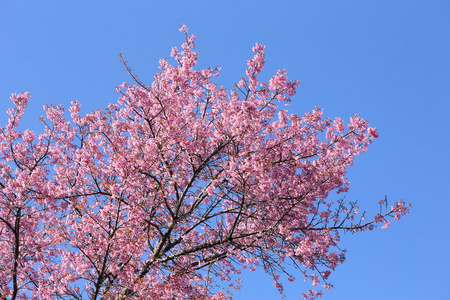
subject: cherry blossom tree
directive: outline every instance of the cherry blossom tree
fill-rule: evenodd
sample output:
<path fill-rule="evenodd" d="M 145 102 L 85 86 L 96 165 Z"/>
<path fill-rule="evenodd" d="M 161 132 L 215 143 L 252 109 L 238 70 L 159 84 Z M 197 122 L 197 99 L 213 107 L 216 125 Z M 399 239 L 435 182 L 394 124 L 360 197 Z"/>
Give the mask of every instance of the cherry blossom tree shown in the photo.
<path fill-rule="evenodd" d="M 331 287 L 328 278 L 337 265 L 345 260 L 344 251 L 338 247 L 340 233 L 371 230 L 380 224 L 387 228 L 390 219 L 397 220 L 408 212 L 410 206 L 399 200 L 389 208 L 385 200 L 380 201 L 381 211 L 371 221 L 358 214 L 358 205 L 340 200 L 327 200 L 331 192 L 347 192 L 349 185 L 345 171 L 378 135 L 376 129 L 368 126 L 367 121 L 355 115 L 346 126 L 340 118 L 332 120 L 323 117 L 319 107 L 301 117 L 278 108 L 276 103 L 289 103 L 300 82 L 287 80 L 286 70 L 280 70 L 267 82 L 260 82 L 258 77 L 264 66 L 264 47 L 256 43 L 253 58 L 249 59 L 246 74 L 230 91 L 216 84 L 213 78 L 219 75 L 219 69 L 198 69 L 194 38 L 183 25 L 180 30 L 186 35 L 181 51 L 173 47 L 171 55 L 176 62 L 174 67 L 165 59 L 160 61 L 161 72 L 155 75 L 153 83 L 146 85 L 137 78 L 122 57 L 122 62 L 134 80 L 133 85 L 123 84 L 116 89 L 120 93 L 118 104 L 80 116 L 81 104 L 74 100 L 67 115 L 62 106 L 46 105 L 42 133 L 18 129 L 30 96 L 26 93 L 12 95 L 13 107 L 8 110 L 8 124 L 0 130 L 0 299 L 231 299 L 233 290 L 239 288 L 238 274 L 244 269 L 264 268 L 282 295 L 284 280 L 294 281 L 297 276 L 311 278 L 313 286 Z M 302 294 L 306 298 L 315 298 L 323 292 L 310 290 Z"/>

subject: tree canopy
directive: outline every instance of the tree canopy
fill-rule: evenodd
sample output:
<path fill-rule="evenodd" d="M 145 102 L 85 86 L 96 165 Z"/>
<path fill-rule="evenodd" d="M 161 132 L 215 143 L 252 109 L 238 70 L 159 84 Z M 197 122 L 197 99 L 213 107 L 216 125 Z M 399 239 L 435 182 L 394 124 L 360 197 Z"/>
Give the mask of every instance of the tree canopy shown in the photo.
<path fill-rule="evenodd" d="M 293 282 L 299 275 L 311 279 L 313 286 L 331 287 L 328 278 L 337 265 L 345 261 L 344 251 L 338 247 L 340 233 L 371 230 L 380 224 L 387 228 L 391 219 L 397 220 L 408 212 L 410 206 L 400 200 L 389 207 L 385 198 L 380 203 L 380 213 L 368 220 L 355 203 L 328 199 L 331 192 L 345 193 L 350 185 L 346 177 L 347 168 L 378 136 L 377 130 L 355 114 L 346 125 L 342 119 L 325 119 L 320 108 L 299 117 L 277 107 L 277 103 L 289 103 L 300 82 L 288 80 L 286 70 L 280 70 L 267 82 L 260 82 L 258 77 L 264 66 L 264 46 L 256 44 L 253 57 L 249 59 L 245 77 L 238 81 L 233 89 L 226 89 L 212 80 L 219 75 L 219 68 L 198 69 L 194 38 L 183 25 L 180 30 L 186 35 L 181 51 L 173 47 L 171 55 L 176 62 L 173 66 L 165 59 L 160 61 L 160 71 L 149 86 L 140 81 L 123 58 L 122 62 L 135 81 L 130 85 L 125 83 L 116 88 L 120 95 L 117 103 L 81 116 L 81 104 L 75 100 L 69 108 L 70 118 L 61 105 L 46 105 L 46 116 L 41 118 L 44 128 L 42 133 L 18 129 L 30 97 L 28 93 L 13 94 L 7 126 L 0 128 L 0 291 L 2 299 L 229 299 L 239 282 L 228 285 L 243 269 L 263 268 L 273 278 L 275 286 L 283 293 L 283 278 Z M 314 298 L 323 292 L 310 290 L 303 294 L 305 298 Z"/>

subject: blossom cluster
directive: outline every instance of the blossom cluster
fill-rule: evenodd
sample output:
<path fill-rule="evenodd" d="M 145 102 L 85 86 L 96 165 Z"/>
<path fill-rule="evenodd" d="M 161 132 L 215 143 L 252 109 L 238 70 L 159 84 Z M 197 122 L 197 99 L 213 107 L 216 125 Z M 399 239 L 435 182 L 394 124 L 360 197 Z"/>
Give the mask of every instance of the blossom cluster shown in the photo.
<path fill-rule="evenodd" d="M 252 50 L 256 53 L 248 62 L 247 77 L 238 82 L 235 89 L 228 90 L 213 81 L 220 69 L 196 69 L 195 37 L 182 25 L 186 38 L 181 51 L 173 47 L 171 55 L 177 63 L 173 66 L 165 59 L 160 61 L 161 70 L 147 86 L 133 74 L 125 60 L 124 65 L 135 81 L 133 85 L 123 84 L 116 89 L 121 94 L 117 103 L 81 116 L 81 103 L 73 101 L 67 116 L 62 106 L 46 105 L 43 133 L 17 129 L 29 98 L 29 93 L 13 95 L 8 124 L 0 129 L 0 299 L 231 299 L 233 290 L 239 289 L 240 281 L 229 284 L 242 270 L 262 268 L 272 277 L 276 288 L 283 294 L 283 277 L 293 282 L 298 275 L 311 279 L 313 286 L 331 287 L 328 278 L 335 267 L 346 260 L 344 253 L 338 246 L 340 232 L 372 229 L 380 222 L 387 228 L 390 219 L 397 220 L 408 212 L 410 206 L 401 201 L 369 221 L 357 218 L 357 204 L 326 200 L 332 191 L 345 192 L 350 185 L 345 172 L 378 136 L 377 130 L 355 114 L 346 126 L 341 118 L 326 119 L 319 107 L 301 117 L 277 108 L 277 102 L 289 102 L 300 82 L 288 80 L 286 70 L 279 70 L 267 83 L 258 80 L 265 63 L 264 46 L 257 44 Z M 319 291 L 307 291 L 303 297 L 315 298 L 323 293 Z M 296 265 L 298 274 L 290 274 L 285 267 L 290 264 Z"/>

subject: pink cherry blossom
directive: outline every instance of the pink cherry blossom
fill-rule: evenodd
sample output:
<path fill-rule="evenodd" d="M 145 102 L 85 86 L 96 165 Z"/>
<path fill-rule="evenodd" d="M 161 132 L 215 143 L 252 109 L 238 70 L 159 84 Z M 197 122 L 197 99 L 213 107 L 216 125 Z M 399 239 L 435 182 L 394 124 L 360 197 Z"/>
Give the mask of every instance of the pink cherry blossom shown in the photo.
<path fill-rule="evenodd" d="M 353 165 L 353 159 L 363 153 L 379 134 L 366 120 L 354 115 L 346 126 L 339 117 L 333 121 L 324 117 L 319 107 L 301 117 L 277 108 L 277 101 L 288 103 L 299 85 L 298 81 L 288 80 L 286 70 L 280 70 L 267 82 L 260 82 L 259 76 L 265 64 L 264 46 L 256 44 L 253 57 L 249 59 L 245 77 L 239 80 L 234 89 L 228 90 L 212 81 L 220 69 L 198 69 L 194 38 L 183 24 L 179 30 L 186 35 L 181 50 L 172 48 L 173 65 L 166 59 L 160 61 L 160 71 L 148 85 L 141 82 L 121 55 L 126 70 L 132 77 L 134 85 L 122 83 L 117 89 L 120 95 L 116 103 L 81 116 L 81 103 L 73 101 L 66 114 L 63 106 L 46 105 L 42 133 L 17 129 L 30 97 L 29 93 L 13 94 L 8 123 L 0 131 L 0 299 L 230 299 L 242 282 L 237 277 L 243 269 L 263 269 L 273 278 L 275 287 L 283 294 L 283 280 L 294 281 L 298 275 L 310 280 L 314 286 L 332 287 L 328 279 L 335 267 L 345 261 L 345 254 L 338 246 L 341 233 L 371 230 L 381 223 L 387 228 L 391 219 L 397 220 L 409 212 L 409 205 L 400 200 L 389 211 L 385 199 L 379 204 L 383 209 L 369 222 L 363 213 L 359 220 L 357 203 L 328 199 L 331 191 L 344 192 L 348 189 L 347 168 Z M 309 290 L 303 297 L 312 299 L 323 295 L 321 291 Z M 286 265 L 296 265 L 297 274 L 286 273 Z"/>

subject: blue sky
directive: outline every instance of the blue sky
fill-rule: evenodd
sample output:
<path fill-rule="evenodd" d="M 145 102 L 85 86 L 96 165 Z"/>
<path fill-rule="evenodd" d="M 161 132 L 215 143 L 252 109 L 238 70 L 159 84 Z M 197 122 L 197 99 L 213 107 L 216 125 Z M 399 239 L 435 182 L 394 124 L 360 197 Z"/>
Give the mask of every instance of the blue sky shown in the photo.
<path fill-rule="evenodd" d="M 29 91 L 33 97 L 23 125 L 37 130 L 43 103 L 68 104 L 78 98 L 86 112 L 116 101 L 115 86 L 130 79 L 117 59 L 121 51 L 142 80 L 149 82 L 157 69 L 159 59 L 169 56 L 171 47 L 180 45 L 184 36 L 178 32 L 179 25 L 184 22 L 196 36 L 200 67 L 221 65 L 220 84 L 230 87 L 245 74 L 246 60 L 252 55 L 251 48 L 256 42 L 266 45 L 267 64 L 263 76 L 267 79 L 279 68 L 288 69 L 290 79 L 301 79 L 301 86 L 288 109 L 290 113 L 302 114 L 317 106 L 323 108 L 326 116 L 347 118 L 354 113 L 361 115 L 380 131 L 380 137 L 348 172 L 351 188 L 345 199 L 359 200 L 361 208 L 375 213 L 378 201 L 386 195 L 392 201 L 400 199 L 413 203 L 412 213 L 386 230 L 344 236 L 341 247 L 347 248 L 347 262 L 337 268 L 331 279 L 335 286 L 323 299 L 450 299 L 450 261 L 446 255 L 449 251 L 448 214 L 450 210 L 449 183 L 450 47 L 450 1 L 424 0 L 264 1 L 207 0 L 201 1 L 1 1 L 0 6 L 0 121 L 4 125 L 11 92 Z M 277 299 L 278 295 L 269 278 L 260 273 L 245 273 L 242 291 L 235 294 L 235 299 Z M 286 285 L 287 299 L 299 299 L 300 292 L 311 285 L 297 281 Z"/>

